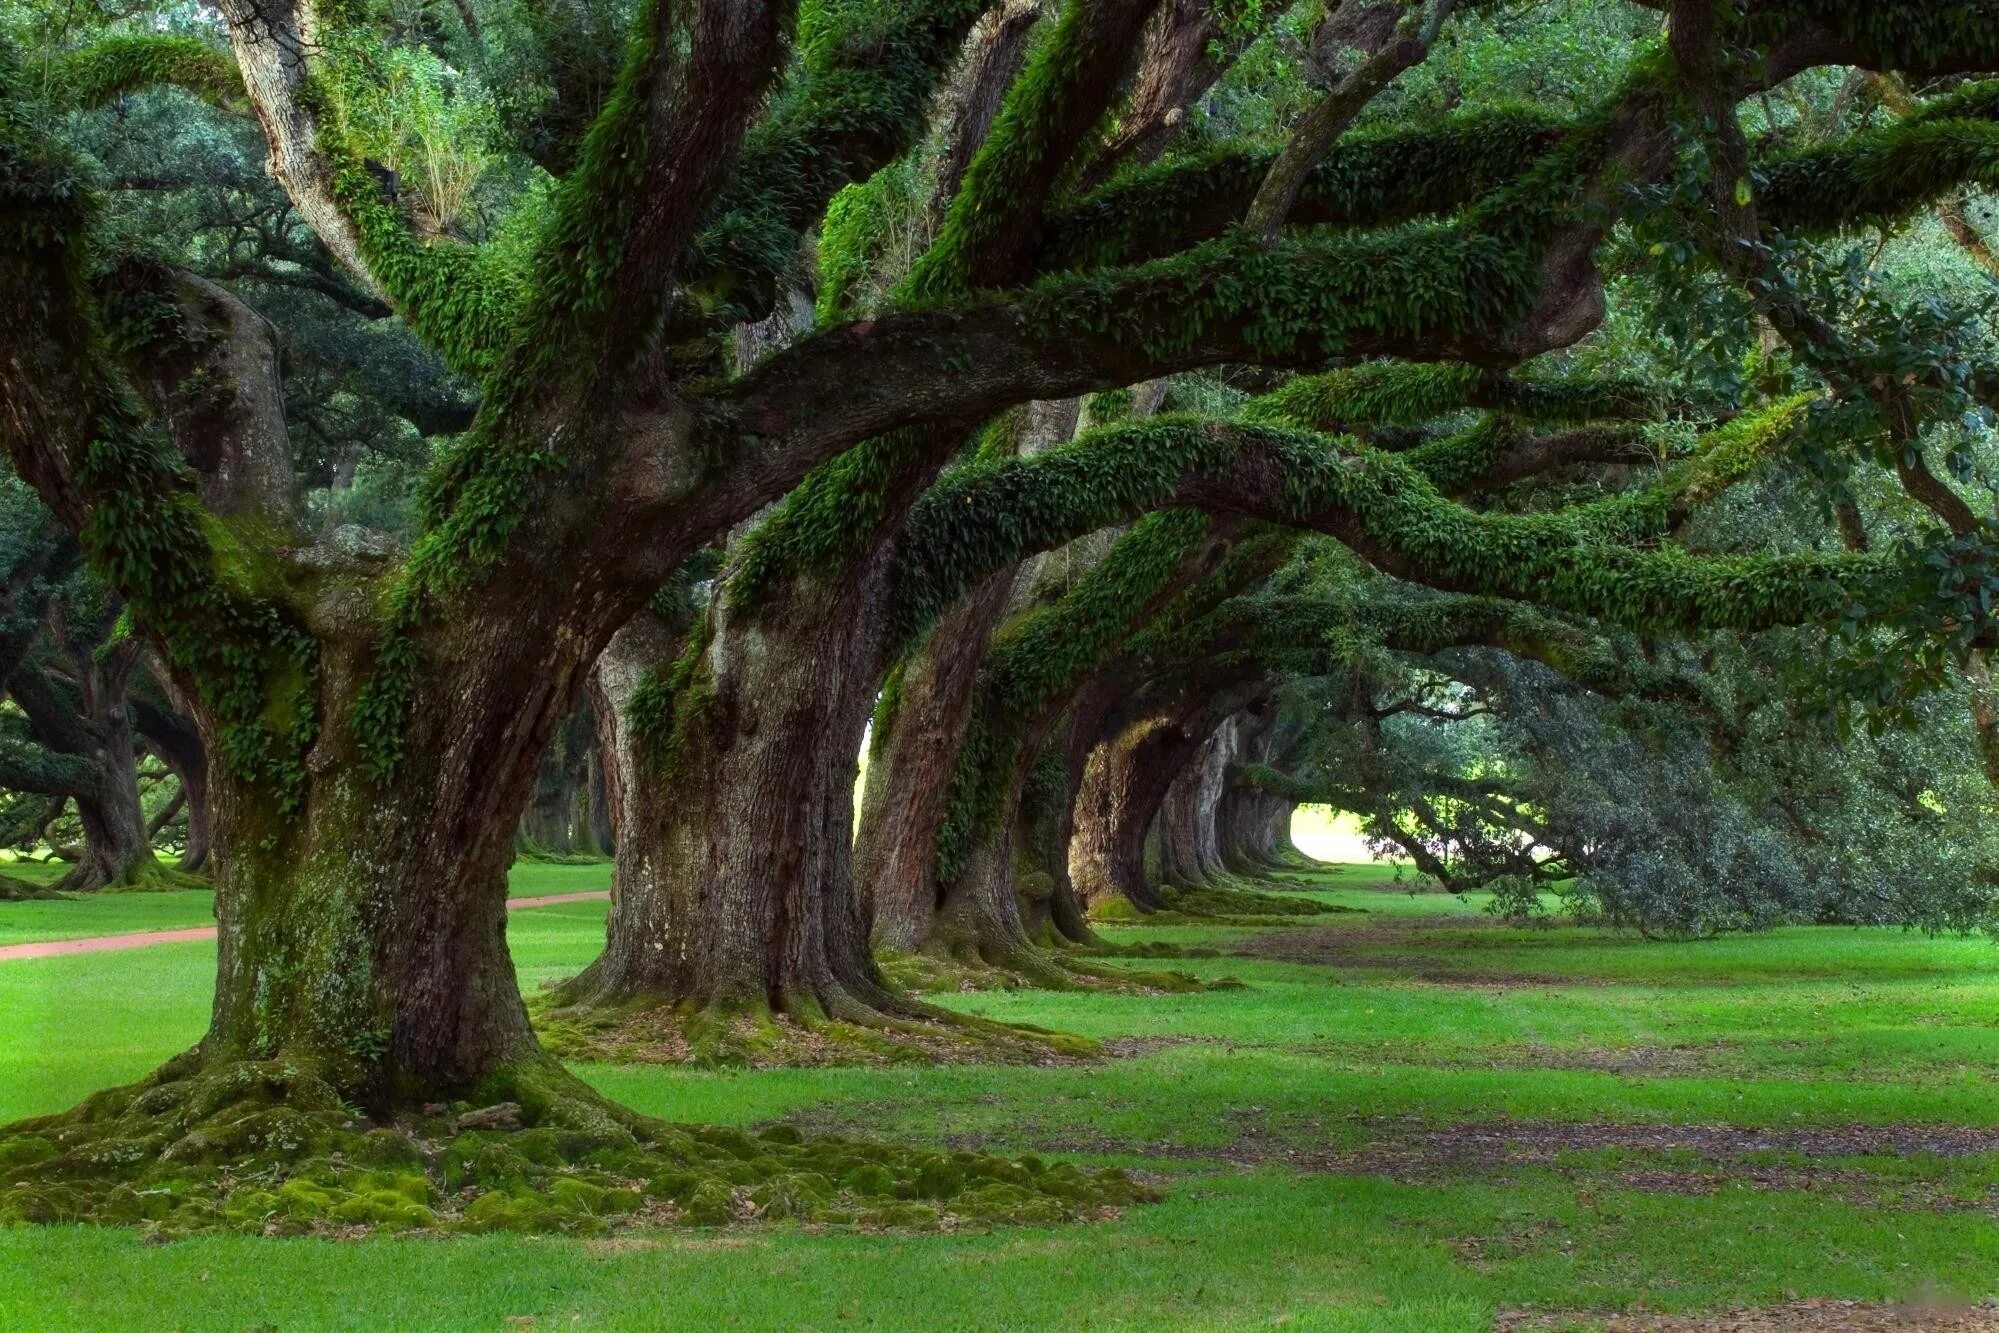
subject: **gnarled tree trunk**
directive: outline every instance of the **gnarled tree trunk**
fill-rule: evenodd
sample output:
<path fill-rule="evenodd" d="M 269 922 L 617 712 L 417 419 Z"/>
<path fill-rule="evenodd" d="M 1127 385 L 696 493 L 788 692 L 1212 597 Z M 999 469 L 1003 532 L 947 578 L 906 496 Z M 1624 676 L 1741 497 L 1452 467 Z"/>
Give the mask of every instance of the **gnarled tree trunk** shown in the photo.
<path fill-rule="evenodd" d="M 1180 888 L 1205 885 L 1224 871 L 1219 824 L 1226 773 L 1236 757 L 1236 734 L 1233 719 L 1224 719 L 1203 743 L 1192 760 L 1169 787 L 1158 814 L 1161 854 L 1161 879 Z"/>
<path fill-rule="evenodd" d="M 646 996 L 694 1008 L 868 1021 L 898 1008 L 873 963 L 852 870 L 853 788 L 861 743 L 879 671 L 877 576 L 826 583 L 786 580 L 753 612 L 718 595 L 670 698 L 662 699 L 660 676 L 677 646 L 660 625 L 621 630 L 598 671 L 612 711 L 618 812 L 614 902 L 604 955 L 558 993 L 564 1005 L 599 1004 Z"/>
<path fill-rule="evenodd" d="M 179 784 L 186 820 L 185 840 L 178 869 L 186 874 L 208 870 L 214 846 L 208 787 L 208 760 L 198 729 L 186 712 L 186 706 L 169 688 L 161 698 L 151 698 L 143 691 L 135 691 L 131 699 L 133 724 L 148 747 L 170 768 Z"/>
<path fill-rule="evenodd" d="M 1012 569 L 992 578 L 947 613 L 890 685 L 890 704 L 877 710 L 854 855 L 856 877 L 877 947 L 905 952 L 920 950 L 930 937 L 940 903 L 935 862 L 938 832 L 947 817 L 957 759 L 976 696 L 976 680 L 990 631 L 1002 613 L 1015 583 Z"/>
<path fill-rule="evenodd" d="M 49 664 L 33 661 L 18 666 L 8 688 L 27 718 L 31 735 L 77 775 L 66 794 L 74 800 L 83 832 L 81 856 L 57 887 L 74 892 L 137 886 L 159 879 L 160 869 L 153 852 L 140 797 L 137 748 L 133 734 L 127 690 L 141 650 L 139 641 L 128 638 L 97 651 L 96 642 L 71 642 L 59 608 L 52 604 L 49 621 L 69 679 L 60 678 Z"/>

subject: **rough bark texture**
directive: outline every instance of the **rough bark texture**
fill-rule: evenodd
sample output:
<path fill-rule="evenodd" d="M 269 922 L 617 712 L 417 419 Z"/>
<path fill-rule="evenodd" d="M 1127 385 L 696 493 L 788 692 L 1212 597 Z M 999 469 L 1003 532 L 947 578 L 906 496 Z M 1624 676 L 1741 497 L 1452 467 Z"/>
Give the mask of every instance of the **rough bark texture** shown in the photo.
<path fill-rule="evenodd" d="M 1215 5 L 1209 0 L 1175 0 L 1154 12 L 1145 27 L 1143 48 L 1130 99 L 1120 111 L 1118 125 L 1079 177 L 1078 191 L 1091 191 L 1106 182 L 1124 166 L 1156 160 L 1183 126 L 1187 109 L 1211 87 L 1246 44 L 1248 30 L 1238 24 L 1226 41 L 1219 39 Z"/>
<path fill-rule="evenodd" d="M 1238 755 L 1235 719 L 1222 719 L 1169 788 L 1158 813 L 1161 853 L 1161 876 L 1164 882 L 1180 887 L 1204 886 L 1226 871 L 1221 845 L 1220 820 L 1227 773 Z"/>
<path fill-rule="evenodd" d="M 929 228 L 935 234 L 976 152 L 984 142 L 998 114 L 1003 99 L 1019 73 L 1027 54 L 1028 38 L 1043 12 L 1040 0 L 1009 0 L 981 17 L 967 40 L 966 50 L 950 82 L 940 91 L 941 115 L 937 116 L 943 147 L 929 209 Z"/>
<path fill-rule="evenodd" d="M 186 815 L 185 840 L 178 869 L 190 873 L 206 871 L 214 852 L 206 751 L 184 700 L 177 702 L 172 689 L 163 689 L 157 699 L 144 688 L 134 691 L 131 701 L 133 724 L 149 749 L 169 767 L 177 779 Z"/>
<path fill-rule="evenodd" d="M 126 691 L 142 645 L 130 638 L 99 650 L 97 640 L 72 642 L 58 605 L 51 603 L 50 622 L 62 673 L 58 674 L 55 661 L 28 661 L 16 669 L 8 689 L 27 718 L 30 735 L 49 751 L 70 761 L 63 766 L 77 775 L 66 793 L 74 801 L 83 831 L 82 855 L 57 887 L 75 892 L 137 883 L 157 870 L 140 798 L 137 751 Z"/>
<path fill-rule="evenodd" d="M 935 868 L 937 835 L 948 809 L 955 763 L 974 701 L 977 673 L 991 628 L 996 624 L 1011 594 L 1015 573 L 1010 569 L 994 576 L 949 611 L 901 672 L 898 699 L 892 713 L 877 712 L 855 851 L 855 871 L 877 946 L 912 953 L 927 940 L 939 905 Z"/>
<path fill-rule="evenodd" d="M 941 618 L 922 646 L 903 666 L 896 707 L 878 717 L 857 840 L 856 865 L 864 899 L 871 907 L 875 940 L 880 946 L 911 952 L 927 943 L 941 901 L 935 871 L 938 832 L 946 816 L 955 765 L 977 697 L 978 671 L 991 636 L 1031 583 L 1026 563 L 998 570 Z M 1072 438 L 1081 417 L 1079 401 L 1030 403 L 1016 445 L 1021 456 L 1032 456 Z"/>
<path fill-rule="evenodd" d="M 564 1003 L 598 1003 L 643 996 L 697 1007 L 864 1020 L 896 1008 L 872 961 L 851 868 L 854 772 L 879 670 L 879 641 L 862 627 L 881 624 L 877 576 L 823 583 L 793 580 L 752 613 L 718 597 L 703 628 L 699 662 L 676 696 L 674 732 L 667 740 L 634 725 L 631 704 L 641 673 L 671 660 L 671 638 L 630 628 L 620 633 L 601 672 L 616 718 L 616 779 L 620 802 L 615 896 L 605 955 L 562 993 Z"/>
<path fill-rule="evenodd" d="M 211 1059 L 312 1057 L 352 1071 L 340 1082 L 357 1098 L 386 1105 L 446 1097 L 537 1053 L 506 944 L 506 880 L 518 810 L 524 805 L 540 751 L 561 715 L 565 681 L 529 686 L 526 671 L 544 664 L 511 657 L 498 634 L 466 645 L 464 676 L 424 687 L 403 765 L 386 785 L 370 778 L 349 739 L 331 730 L 314 747 L 302 806 L 295 815 L 279 809 L 267 784 L 245 780 L 224 763 L 210 770 L 216 838 L 228 850 L 217 875 L 217 914 L 221 929 L 213 1022 L 202 1048 Z M 335 716 L 351 705 L 365 649 L 323 653 L 319 706 Z M 214 752 L 216 720 L 203 709 L 202 729 Z M 481 671 L 472 665 L 516 667 L 517 671 Z"/>
<path fill-rule="evenodd" d="M 1238 875 L 1255 875 L 1298 864 L 1303 858 L 1291 840 L 1290 827 L 1296 807 L 1293 802 L 1240 779 L 1239 767 L 1250 765 L 1276 766 L 1284 762 L 1284 747 L 1306 730 L 1273 707 L 1260 714 L 1246 713 L 1237 719 L 1237 763 L 1226 773 L 1217 822 L 1222 860 L 1229 871 Z"/>

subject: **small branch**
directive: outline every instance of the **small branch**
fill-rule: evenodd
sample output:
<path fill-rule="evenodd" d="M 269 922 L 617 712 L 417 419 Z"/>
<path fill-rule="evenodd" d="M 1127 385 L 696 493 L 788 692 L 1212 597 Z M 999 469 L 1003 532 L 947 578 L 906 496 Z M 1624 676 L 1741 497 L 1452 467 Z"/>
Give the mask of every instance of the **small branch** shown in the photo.
<path fill-rule="evenodd" d="M 1414 10 L 1399 27 L 1395 38 L 1346 76 L 1301 122 L 1268 172 L 1245 218 L 1245 228 L 1267 248 L 1273 247 L 1312 170 L 1373 99 L 1402 73 L 1425 60 L 1455 0 L 1431 0 L 1420 23 Z"/>

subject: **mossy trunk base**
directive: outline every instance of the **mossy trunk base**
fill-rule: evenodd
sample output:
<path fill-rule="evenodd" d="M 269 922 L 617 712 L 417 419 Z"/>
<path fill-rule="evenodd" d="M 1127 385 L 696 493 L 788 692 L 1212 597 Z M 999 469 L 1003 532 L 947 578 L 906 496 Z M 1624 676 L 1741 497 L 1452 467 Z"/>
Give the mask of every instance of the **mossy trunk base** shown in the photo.
<path fill-rule="evenodd" d="M 222 1231 L 346 1237 L 382 1231 L 599 1233 L 620 1228 L 729 1224 L 782 1219 L 919 1228 L 973 1221 L 1042 1223 L 1087 1219 L 1154 1196 L 1119 1172 L 829 1139 L 807 1140 L 783 1125 L 754 1136 L 735 1129 L 668 1125 L 611 1105 L 551 1060 L 537 1059 L 496 1073 L 455 1103 L 430 1104 L 391 1120 L 369 1120 L 342 1102 L 337 1073 L 289 1060 L 203 1064 L 190 1052 L 139 1084 L 99 1093 L 69 1113 L 0 1127 L 0 1224 L 89 1222 L 137 1226 L 162 1237 Z"/>
<path fill-rule="evenodd" d="M 1192 924 L 1223 925 L 1283 924 L 1299 917 L 1350 913 L 1366 910 L 1321 902 L 1292 894 L 1267 892 L 1232 876 L 1219 883 L 1196 888 L 1178 888 L 1162 884 L 1151 889 L 1163 906 L 1155 911 L 1137 912 L 1127 899 L 1111 898 L 1099 901 L 1092 912 L 1092 919 L 1102 924 L 1160 926 Z"/>
<path fill-rule="evenodd" d="M 859 1023 L 826 1018 L 805 1019 L 765 1010 L 700 1008 L 664 999 L 642 999 L 563 1010 L 544 1003 L 531 1006 L 544 1047 L 570 1061 L 766 1068 L 970 1064 L 1056 1064 L 1099 1058 L 1102 1049 L 1092 1040 L 1029 1025 L 1000 1023 L 913 1002 L 907 1007 L 913 1016 Z"/>

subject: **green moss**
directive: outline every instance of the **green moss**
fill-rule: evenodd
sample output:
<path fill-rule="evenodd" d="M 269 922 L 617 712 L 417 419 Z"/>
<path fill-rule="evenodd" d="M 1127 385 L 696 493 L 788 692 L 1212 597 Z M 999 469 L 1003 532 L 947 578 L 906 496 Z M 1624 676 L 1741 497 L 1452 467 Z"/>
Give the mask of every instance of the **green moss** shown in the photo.
<path fill-rule="evenodd" d="M 1310 175 L 1292 215 L 1295 222 L 1352 228 L 1383 227 L 1453 213 L 1520 176 L 1565 137 L 1568 125 L 1532 108 L 1498 107 L 1449 117 L 1435 126 L 1364 127 L 1343 136 Z M 1103 266 L 1158 258 L 1215 237 L 1234 224 L 1268 171 L 1273 153 L 1232 148 L 1198 157 L 1177 159 L 1132 172 L 1091 195 L 1052 211 L 1037 240 L 1036 259 L 1040 271 Z"/>
<path fill-rule="evenodd" d="M 1252 458 L 1286 478 L 1272 521 L 1323 529 L 1426 582 L 1529 600 L 1642 628 L 1705 626 L 1747 628 L 1785 618 L 1833 614 L 1852 597 L 1871 594 L 1886 569 L 1879 561 L 1841 557 L 1694 557 L 1672 549 L 1636 549 L 1664 534 L 1677 515 L 1745 474 L 1789 437 L 1806 405 L 1796 398 L 1741 418 L 1707 437 L 1703 446 L 1651 488 L 1554 513 L 1515 515 L 1473 512 L 1442 497 L 1417 467 L 1392 455 L 1343 451 L 1319 435 L 1173 416 L 1088 433 L 1067 447 L 942 484 L 924 499 L 923 512 L 936 521 L 911 524 L 898 553 L 900 613 L 913 631 L 984 571 L 1177 498 L 1186 477 L 1221 476 Z"/>
<path fill-rule="evenodd" d="M 1020 76 L 1008 87 L 992 126 L 966 170 L 932 246 L 917 260 L 901 290 L 906 301 L 937 302 L 1012 277 L 1026 258 L 1027 230 L 1047 206 L 1059 174 L 1077 149 L 1078 133 L 1101 117 L 1115 92 L 1113 73 L 1129 56 L 1122 46 L 1134 36 L 1144 16 L 1144 6 L 1108 4 L 1064 8 L 1047 37 L 1035 45 Z"/>
<path fill-rule="evenodd" d="M 1544 424 L 1576 424 L 1603 419 L 1624 420 L 1649 418 L 1663 407 L 1659 391 L 1643 382 L 1621 378 L 1532 379 L 1501 375 L 1462 362 L 1375 362 L 1297 378 L 1244 406 L 1242 418 L 1337 433 L 1368 426 L 1418 426 L 1469 407 L 1489 410 Z"/>
<path fill-rule="evenodd" d="M 217 104 L 241 103 L 244 89 L 235 62 L 228 54 L 196 38 L 164 33 L 145 33 L 111 36 L 56 58 L 49 70 L 49 85 L 68 104 L 86 108 L 102 106 L 122 94 L 157 86 L 175 86 Z"/>
<path fill-rule="evenodd" d="M 280 582 L 256 551 L 262 533 L 217 524 L 195 497 L 193 480 L 182 463 L 148 427 L 128 391 L 99 366 L 89 380 L 96 393 L 94 437 L 76 468 L 75 481 L 89 509 L 79 536 L 93 567 L 106 582 L 121 591 L 164 643 L 168 656 L 193 676 L 205 702 L 220 720 L 218 741 L 234 772 L 266 783 L 277 810 L 295 813 L 304 787 L 303 755 L 316 735 L 317 646 L 279 599 Z M 158 302 L 146 302 L 137 313 L 113 303 L 106 313 L 129 347 L 151 347 L 181 336 L 179 320 L 163 317 Z"/>
<path fill-rule="evenodd" d="M 933 1200 L 928 1225 L 950 1212 L 996 1221 L 1059 1221 L 1152 1196 L 1118 1172 L 1051 1171 L 965 1153 L 948 1157 L 873 1144 L 807 1138 L 784 1127 L 753 1136 L 732 1129 L 670 1126 L 609 1107 L 561 1072 L 523 1066 L 494 1086 L 519 1098 L 526 1129 L 453 1133 L 448 1118 L 368 1126 L 311 1067 L 273 1060 L 204 1070 L 170 1068 L 146 1083 L 101 1094 L 71 1113 L 0 1130 L 0 1223 L 86 1221 L 142 1226 L 161 1236 L 228 1230 L 284 1234 L 347 1229 L 594 1233 L 634 1223 L 716 1225 L 753 1220 L 879 1219 L 914 1198 Z M 911 1213 L 897 1225 L 925 1224 Z"/>
<path fill-rule="evenodd" d="M 821 0 L 801 7 L 797 44 L 799 68 L 776 98 L 768 115 L 746 136 L 738 165 L 719 197 L 689 265 L 689 285 L 699 299 L 699 328 L 724 329 L 735 322 L 760 318 L 772 308 L 779 282 L 796 264 L 800 234 L 827 214 L 829 202 L 848 184 L 865 181 L 917 145 L 935 90 L 985 6 L 978 0 L 939 0 L 887 8 L 857 0 Z"/>
<path fill-rule="evenodd" d="M 548 996 L 537 996 L 529 1005 L 544 1047 L 564 1060 L 632 1064 L 689 1064 L 701 1067 L 822 1067 L 997 1063 L 1044 1063 L 1051 1059 L 1093 1060 L 1103 1053 L 1094 1041 L 1032 1026 L 997 1023 L 943 1009 L 929 1010 L 922 1016 L 864 1026 L 813 1015 L 776 1015 L 757 1007 L 734 1009 L 677 1005 L 651 996 L 585 1007 L 564 1007 Z M 912 989 L 960 989 L 962 977 L 930 959 L 920 966 L 905 960 L 899 973 L 913 979 Z M 755 1156 L 767 1142 L 783 1145 L 800 1142 L 794 1131 L 780 1130 L 744 1145 L 743 1155 Z M 952 984 L 926 987 L 921 982 L 950 973 Z M 1012 983 L 994 974 L 994 985 Z"/>
<path fill-rule="evenodd" d="M 1767 226 L 1803 234 L 1888 225 L 1967 186 L 1992 188 L 1999 178 L 1999 82 L 1985 82 L 1926 106 L 1920 113 L 1878 129 L 1862 131 L 1833 144 L 1786 152 L 1756 164 L 1755 195 L 1759 216 Z"/>

